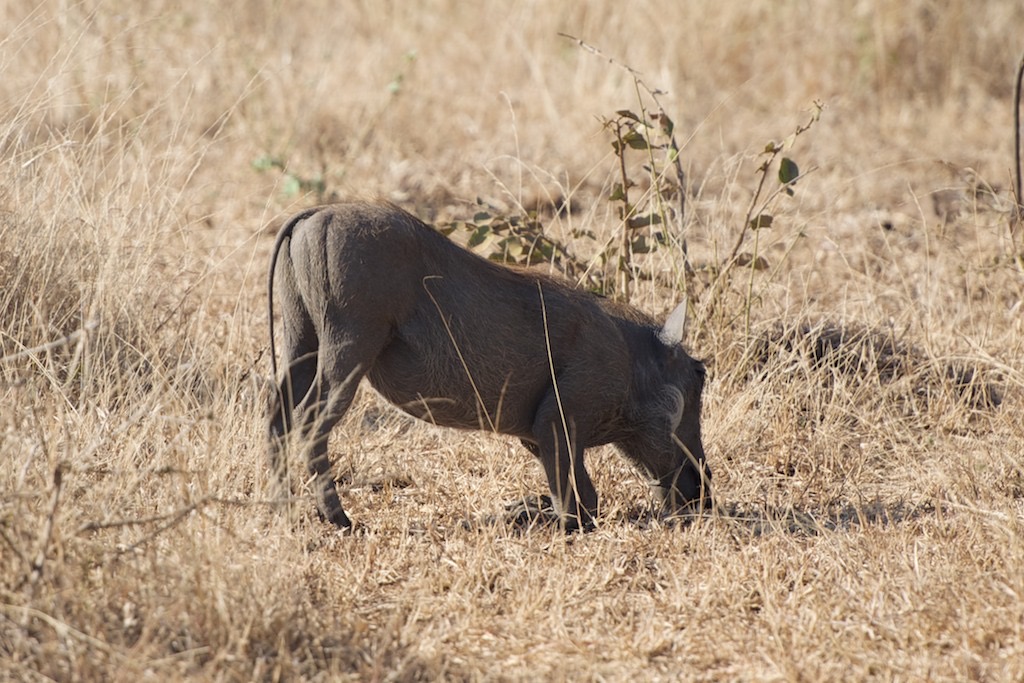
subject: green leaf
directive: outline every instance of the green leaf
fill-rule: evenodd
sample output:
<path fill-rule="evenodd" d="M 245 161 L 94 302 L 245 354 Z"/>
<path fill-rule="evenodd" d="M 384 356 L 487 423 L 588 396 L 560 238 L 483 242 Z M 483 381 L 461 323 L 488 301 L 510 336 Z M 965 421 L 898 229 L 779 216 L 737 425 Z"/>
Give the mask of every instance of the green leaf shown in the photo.
<path fill-rule="evenodd" d="M 546 240 L 536 245 L 532 253 L 533 254 L 534 262 L 548 262 L 554 259 L 554 245 Z"/>
<path fill-rule="evenodd" d="M 630 247 L 633 254 L 646 254 L 652 252 L 652 247 L 648 242 L 645 236 L 641 235 L 632 241 Z"/>
<path fill-rule="evenodd" d="M 790 184 L 796 181 L 800 174 L 797 164 L 791 159 L 787 157 L 783 157 L 780 163 L 778 177 L 781 184 Z"/>
<path fill-rule="evenodd" d="M 510 238 L 502 241 L 502 247 L 507 259 L 518 263 L 522 257 L 524 249 L 523 244 Z"/>
<path fill-rule="evenodd" d="M 645 136 L 644 136 L 636 130 L 631 130 L 623 136 L 622 141 L 626 143 L 631 148 L 639 150 L 644 150 L 649 149 L 649 143 Z"/>
<path fill-rule="evenodd" d="M 262 155 L 251 162 L 251 166 L 257 171 L 263 172 L 276 167 L 283 167 L 283 164 L 277 159 L 269 155 Z"/>
<path fill-rule="evenodd" d="M 739 266 L 749 266 L 756 271 L 762 271 L 768 269 L 769 263 L 761 256 L 753 257 L 750 253 L 744 252 L 736 256 L 736 264 Z"/>
<path fill-rule="evenodd" d="M 304 180 L 300 178 L 300 187 L 303 191 L 310 192 L 314 192 L 321 196 L 326 190 L 326 184 L 321 175 L 317 175 L 312 178 Z"/>
<path fill-rule="evenodd" d="M 487 212 L 478 212 L 474 214 L 473 221 L 475 223 L 481 223 L 491 220 L 491 215 Z"/>
<path fill-rule="evenodd" d="M 479 227 L 472 233 L 466 245 L 470 248 L 478 246 L 484 242 L 491 232 L 490 226 L 484 225 Z"/>
<path fill-rule="evenodd" d="M 631 229 L 636 229 L 661 224 L 662 220 L 660 214 L 653 213 L 644 215 L 630 217 L 627 221 L 627 227 Z"/>
<path fill-rule="evenodd" d="M 627 199 L 625 192 L 621 183 L 614 183 L 613 190 L 609 197 L 609 201 L 621 201 Z"/>
<path fill-rule="evenodd" d="M 774 220 L 773 216 L 768 214 L 763 214 L 751 219 L 749 223 L 749 227 L 754 230 L 771 227 Z"/>
<path fill-rule="evenodd" d="M 289 173 L 285 178 L 280 191 L 287 197 L 294 197 L 300 193 L 302 184 L 299 178 Z"/>
<path fill-rule="evenodd" d="M 674 122 L 664 113 L 662 112 L 651 117 L 659 122 L 662 131 L 667 137 L 671 137 L 674 131 Z"/>
<path fill-rule="evenodd" d="M 639 122 L 640 118 L 634 113 L 632 111 L 623 109 L 624 110 L 617 110 L 616 113 L 617 116 Z"/>

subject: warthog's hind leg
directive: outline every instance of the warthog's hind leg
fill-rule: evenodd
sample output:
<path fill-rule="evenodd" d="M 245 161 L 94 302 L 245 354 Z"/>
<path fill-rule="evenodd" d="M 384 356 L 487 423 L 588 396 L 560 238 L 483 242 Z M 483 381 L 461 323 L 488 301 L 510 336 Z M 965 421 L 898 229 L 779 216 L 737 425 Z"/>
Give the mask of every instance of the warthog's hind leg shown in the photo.
<path fill-rule="evenodd" d="M 279 490 L 287 484 L 287 440 L 294 427 L 294 413 L 297 403 L 308 394 L 316 375 L 316 356 L 311 356 L 291 364 L 272 396 L 269 415 L 268 458 L 272 476 L 272 485 Z"/>
<path fill-rule="evenodd" d="M 317 376 L 317 355 L 308 356 L 290 365 L 275 394 L 270 414 L 269 435 L 269 460 L 275 483 L 279 488 L 286 479 L 286 464 L 289 441 L 293 446 L 298 439 L 305 445 L 308 471 L 312 477 L 318 512 L 336 527 L 351 528 L 351 522 L 343 510 L 330 469 L 330 464 L 327 454 L 327 444 L 330 430 L 344 414 L 351 402 L 358 377 L 348 392 L 331 390 L 330 384 Z"/>
<path fill-rule="evenodd" d="M 302 434 L 307 447 L 306 456 L 308 472 L 311 477 L 318 512 L 327 521 L 340 528 L 350 528 L 352 523 L 344 511 L 331 470 L 331 464 L 328 454 L 328 441 L 331 430 L 345 414 L 352 402 L 361 376 L 354 371 L 337 383 L 327 379 L 329 374 L 321 371 L 308 393 L 296 411 L 302 421 Z"/>

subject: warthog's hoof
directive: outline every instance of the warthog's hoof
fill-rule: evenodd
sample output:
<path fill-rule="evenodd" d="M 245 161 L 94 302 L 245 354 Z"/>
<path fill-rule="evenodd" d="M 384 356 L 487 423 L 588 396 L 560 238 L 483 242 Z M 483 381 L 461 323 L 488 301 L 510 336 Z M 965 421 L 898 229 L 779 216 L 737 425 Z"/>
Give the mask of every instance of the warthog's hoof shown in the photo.
<path fill-rule="evenodd" d="M 589 520 L 582 527 L 575 517 L 563 519 L 552 503 L 550 496 L 544 495 L 528 495 L 506 504 L 504 514 L 489 514 L 478 520 L 463 520 L 462 527 L 467 530 L 475 530 L 484 527 L 507 526 L 518 532 L 525 532 L 533 528 L 555 526 L 563 528 L 567 533 L 578 531 L 592 531 L 595 527 L 593 522 Z"/>
<path fill-rule="evenodd" d="M 545 495 L 538 496 L 532 495 L 517 499 L 505 505 L 505 520 L 507 524 L 517 529 L 524 530 L 534 526 L 546 526 L 560 523 L 560 517 L 554 508 L 550 497 Z"/>
<path fill-rule="evenodd" d="M 328 522 L 340 530 L 351 530 L 353 525 L 350 519 L 340 507 L 323 511 L 318 506 L 317 510 L 318 518 L 322 521 Z"/>
<path fill-rule="evenodd" d="M 561 525 L 566 532 L 582 531 L 586 532 L 593 531 L 595 527 L 593 520 L 588 518 L 581 525 L 577 517 L 573 516 L 563 518 L 554 507 L 552 500 L 547 494 L 538 496 L 526 496 L 506 505 L 506 519 L 508 524 L 517 529 L 524 530 L 534 526 Z"/>

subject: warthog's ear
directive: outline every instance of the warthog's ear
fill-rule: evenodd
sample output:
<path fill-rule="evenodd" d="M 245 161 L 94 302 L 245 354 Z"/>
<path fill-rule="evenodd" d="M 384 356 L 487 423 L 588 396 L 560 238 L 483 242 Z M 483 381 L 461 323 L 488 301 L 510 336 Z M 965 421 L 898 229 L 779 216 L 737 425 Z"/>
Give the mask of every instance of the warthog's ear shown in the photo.
<path fill-rule="evenodd" d="M 668 346 L 674 346 L 680 344 L 684 338 L 687 319 L 687 303 L 684 299 L 668 316 L 659 334 L 659 339 Z"/>

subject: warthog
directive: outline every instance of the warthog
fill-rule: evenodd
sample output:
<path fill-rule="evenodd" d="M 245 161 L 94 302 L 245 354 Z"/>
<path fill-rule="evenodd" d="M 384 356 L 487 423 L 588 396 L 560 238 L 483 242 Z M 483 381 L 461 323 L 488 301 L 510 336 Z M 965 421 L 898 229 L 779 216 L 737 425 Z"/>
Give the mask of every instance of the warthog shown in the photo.
<path fill-rule="evenodd" d="M 415 417 L 443 426 L 487 430 L 514 436 L 541 461 L 560 521 L 567 530 L 592 526 L 599 497 L 584 465 L 584 449 L 613 442 L 651 481 L 657 495 L 671 511 L 699 510 L 711 505 L 710 478 L 700 435 L 701 396 L 706 370 L 680 346 L 686 309 L 681 305 L 662 327 L 634 308 L 593 295 L 537 273 L 500 266 L 463 249 L 400 208 L 388 204 L 348 203 L 305 210 L 289 219 L 276 238 L 268 276 L 272 367 L 277 378 L 273 333 L 275 282 L 284 330 L 284 371 L 269 416 L 270 467 L 281 476 L 283 449 L 297 426 L 321 515 L 339 527 L 351 527 L 337 493 L 327 454 L 328 434 L 348 410 L 362 376 L 386 399 Z"/>

